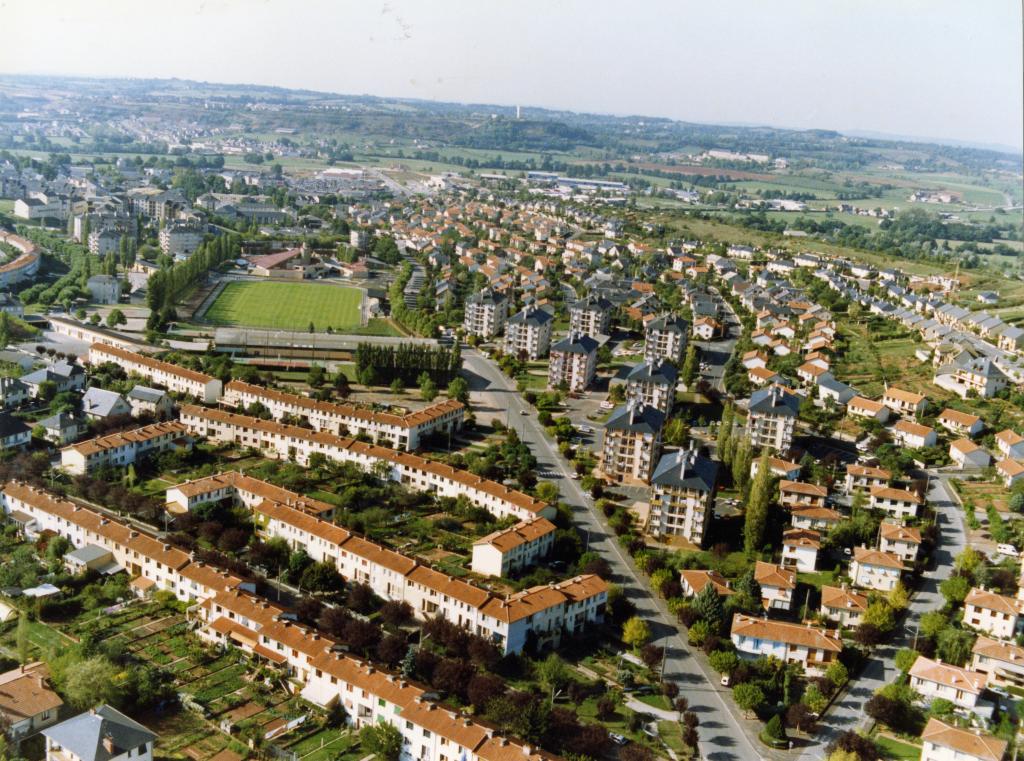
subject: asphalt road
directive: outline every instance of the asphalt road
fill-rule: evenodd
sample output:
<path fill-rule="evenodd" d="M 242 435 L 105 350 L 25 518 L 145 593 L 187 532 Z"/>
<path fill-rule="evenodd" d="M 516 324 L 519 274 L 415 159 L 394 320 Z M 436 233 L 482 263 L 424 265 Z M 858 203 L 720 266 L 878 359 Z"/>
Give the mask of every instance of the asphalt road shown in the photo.
<path fill-rule="evenodd" d="M 589 548 L 599 552 L 611 565 L 615 583 L 620 585 L 637 609 L 637 614 L 649 622 L 655 643 L 666 648 L 665 679 L 678 683 L 681 695 L 689 698 L 691 709 L 700 716 L 701 757 L 709 761 L 753 761 L 768 755 L 742 726 L 726 689 L 720 687 L 717 675 L 704 668 L 680 636 L 678 627 L 660 599 L 655 597 L 641 578 L 640 574 L 594 507 L 592 501 L 571 477 L 569 468 L 541 428 L 532 409 L 515 390 L 514 386 L 490 360 L 474 350 L 464 351 L 464 373 L 471 388 L 476 415 L 482 419 L 504 418 L 528 445 L 538 461 L 538 470 L 558 485 L 564 502 L 571 506 L 577 527 L 584 531 Z"/>

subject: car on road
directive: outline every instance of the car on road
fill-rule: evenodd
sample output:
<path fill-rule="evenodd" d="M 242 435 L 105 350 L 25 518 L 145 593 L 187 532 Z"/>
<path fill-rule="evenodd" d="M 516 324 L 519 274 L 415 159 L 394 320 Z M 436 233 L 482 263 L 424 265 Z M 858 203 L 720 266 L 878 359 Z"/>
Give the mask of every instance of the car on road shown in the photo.
<path fill-rule="evenodd" d="M 729 674 L 723 674 L 720 681 L 720 684 L 725 687 L 729 687 L 731 680 Z"/>
<path fill-rule="evenodd" d="M 1013 545 L 1003 543 L 1005 544 L 998 544 L 996 549 L 999 554 L 1015 558 L 1019 556 L 1019 553 Z"/>
<path fill-rule="evenodd" d="M 528 415 L 529 415 L 529 411 L 525 409 L 521 409 L 523 410 L 520 410 L 520 414 L 525 416 Z"/>
<path fill-rule="evenodd" d="M 595 430 L 591 426 L 583 425 L 578 426 L 578 430 L 583 433 L 591 433 Z"/>
<path fill-rule="evenodd" d="M 574 480 L 578 480 L 580 479 L 580 475 L 574 471 L 570 473 L 570 478 Z"/>

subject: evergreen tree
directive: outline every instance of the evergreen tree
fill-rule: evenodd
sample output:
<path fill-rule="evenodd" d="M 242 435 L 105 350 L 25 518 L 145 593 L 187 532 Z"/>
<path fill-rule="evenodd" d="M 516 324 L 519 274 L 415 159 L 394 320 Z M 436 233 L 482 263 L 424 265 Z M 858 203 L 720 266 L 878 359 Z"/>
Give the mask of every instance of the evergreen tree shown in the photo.
<path fill-rule="evenodd" d="M 752 483 L 747 503 L 744 530 L 744 550 L 748 558 L 753 558 L 762 546 L 767 522 L 768 507 L 771 499 L 771 491 L 773 478 L 769 463 L 769 454 L 767 448 L 762 454 L 759 462 L 758 471 Z"/>
<path fill-rule="evenodd" d="M 734 483 L 740 489 L 744 488 L 750 479 L 750 471 L 753 459 L 752 447 L 748 438 L 744 436 L 737 443 L 735 452 L 732 456 L 732 472 Z"/>
<path fill-rule="evenodd" d="M 716 631 L 720 629 L 725 614 L 724 605 L 714 585 L 708 582 L 701 591 L 693 599 L 693 610 Z"/>
<path fill-rule="evenodd" d="M 717 439 L 717 449 L 720 460 L 727 466 L 731 464 L 731 451 L 729 448 L 729 443 L 732 436 L 732 427 L 734 419 L 734 410 L 731 402 L 727 402 L 724 407 L 720 426 Z"/>

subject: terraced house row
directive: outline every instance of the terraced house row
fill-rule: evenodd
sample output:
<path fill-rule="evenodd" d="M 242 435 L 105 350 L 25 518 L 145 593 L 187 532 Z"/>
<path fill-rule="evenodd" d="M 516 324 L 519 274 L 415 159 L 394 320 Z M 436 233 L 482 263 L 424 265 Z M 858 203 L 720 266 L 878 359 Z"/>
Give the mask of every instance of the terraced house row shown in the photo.
<path fill-rule="evenodd" d="M 334 461 L 353 463 L 368 472 L 377 472 L 384 478 L 404 484 L 410 488 L 452 498 L 464 495 L 474 504 L 488 511 L 499 519 L 510 516 L 522 521 L 537 517 L 554 519 L 556 512 L 554 506 L 498 483 L 412 454 L 361 442 L 331 434 L 196 405 L 184 405 L 180 411 L 180 419 L 193 435 L 204 437 L 213 441 L 260 449 L 266 455 L 293 460 L 307 466 L 312 455 L 320 454 Z"/>
<path fill-rule="evenodd" d="M 126 373 L 138 375 L 170 391 L 190 396 L 207 403 L 215 403 L 219 401 L 223 393 L 222 381 L 209 375 L 116 346 L 97 342 L 91 345 L 89 352 L 89 361 L 93 366 L 111 362 L 122 368 Z"/>
<path fill-rule="evenodd" d="M 167 590 L 184 602 L 206 598 L 221 590 L 250 587 L 239 579 L 204 564 L 191 561 L 189 554 L 149 535 L 129 527 L 116 520 L 61 498 L 47 491 L 16 481 L 11 481 L 3 485 L 0 497 L 5 515 L 17 524 L 26 536 L 33 537 L 47 530 L 66 538 L 76 549 L 92 545 L 109 552 L 112 561 L 134 577 L 132 585 L 136 591 Z"/>
<path fill-rule="evenodd" d="M 307 421 L 315 430 L 338 435 L 367 435 L 377 443 L 408 451 L 417 449 L 426 437 L 435 433 L 453 433 L 462 427 L 465 415 L 465 406 L 457 400 L 446 400 L 418 411 L 403 415 L 375 411 L 353 405 L 319 401 L 291 393 L 274 390 L 233 379 L 226 385 L 222 404 L 243 410 L 256 402 L 263 405 L 278 422 L 288 417 Z"/>
<path fill-rule="evenodd" d="M 208 642 L 232 645 L 281 669 L 301 684 L 303 697 L 321 706 L 343 705 L 350 723 L 358 727 L 386 720 L 401 731 L 406 754 L 425 761 L 551 761 L 555 757 L 497 734 L 494 729 L 425 699 L 424 689 L 340 652 L 337 643 L 312 629 L 295 624 L 294 616 L 252 594 L 252 586 L 209 566 L 191 561 L 187 554 L 156 539 L 47 492 L 19 482 L 8 482 L 2 489 L 3 512 L 30 536 L 47 529 L 67 538 L 76 548 L 94 544 L 110 552 L 115 562 L 136 577 L 131 584 L 138 592 L 161 588 L 173 592 L 181 601 L 199 601 L 189 612 L 201 625 L 196 634 Z"/>
<path fill-rule="evenodd" d="M 194 613 L 203 624 L 197 633 L 208 641 L 232 645 L 286 669 L 302 686 L 301 697 L 324 708 L 340 704 L 344 709 L 350 723 L 357 727 L 388 721 L 400 731 L 403 739 L 403 757 L 426 761 L 550 761 L 556 757 L 500 735 L 491 727 L 427 699 L 423 688 L 342 653 L 334 641 L 293 622 L 283 610 L 247 594 L 233 591 L 220 593 L 204 601 Z"/>

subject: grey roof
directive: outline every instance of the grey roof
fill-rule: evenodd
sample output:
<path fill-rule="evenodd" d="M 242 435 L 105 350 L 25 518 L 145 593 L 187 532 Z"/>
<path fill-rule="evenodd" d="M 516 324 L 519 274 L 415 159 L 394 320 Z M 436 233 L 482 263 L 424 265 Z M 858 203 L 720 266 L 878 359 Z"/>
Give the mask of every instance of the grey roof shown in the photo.
<path fill-rule="evenodd" d="M 489 288 L 486 288 L 469 297 L 468 302 L 475 304 L 499 304 L 505 301 L 504 295 L 496 292 Z"/>
<path fill-rule="evenodd" d="M 166 396 L 166 392 L 146 386 L 136 385 L 130 391 L 127 396 L 129 398 L 151 403 L 158 403 L 162 398 Z"/>
<path fill-rule="evenodd" d="M 570 334 L 555 344 L 551 349 L 553 352 L 589 354 L 596 351 L 598 347 L 598 342 L 593 338 L 588 335 L 579 333 L 575 334 Z"/>
<path fill-rule="evenodd" d="M 37 385 L 48 380 L 63 380 L 78 375 L 84 375 L 84 369 L 80 366 L 76 365 L 72 365 L 63 360 L 46 367 L 29 373 L 21 377 L 22 382 Z"/>
<path fill-rule="evenodd" d="M 695 450 L 680 450 L 662 456 L 655 469 L 652 479 L 652 485 L 682 489 L 692 489 L 700 491 L 713 491 L 716 484 L 719 464 L 712 459 L 698 455 Z"/>
<path fill-rule="evenodd" d="M 123 396 L 115 392 L 96 387 L 91 387 L 84 393 L 82 401 L 82 409 L 89 414 L 101 417 L 105 417 L 113 414 L 114 407 L 119 401 L 124 402 Z"/>
<path fill-rule="evenodd" d="M 25 422 L 5 412 L 0 414 L 0 438 L 4 438 L 29 432 L 31 429 Z"/>
<path fill-rule="evenodd" d="M 68 412 L 62 412 L 39 421 L 38 425 L 40 425 L 49 430 L 64 430 L 73 426 L 80 426 L 83 422 L 74 415 Z"/>
<path fill-rule="evenodd" d="M 655 407 L 641 403 L 629 403 L 619 406 L 614 410 L 604 426 L 606 430 L 627 431 L 635 433 L 642 433 L 657 434 L 661 429 L 665 420 L 665 415 Z"/>
<path fill-rule="evenodd" d="M 647 332 L 654 330 L 682 333 L 688 336 L 689 327 L 686 321 L 679 317 L 673 314 L 667 314 L 649 321 L 646 327 Z"/>
<path fill-rule="evenodd" d="M 748 410 L 762 414 L 770 414 L 795 417 L 799 414 L 800 397 L 777 386 L 767 388 L 756 391 L 751 395 Z"/>
<path fill-rule="evenodd" d="M 574 302 L 570 308 L 571 311 L 607 311 L 613 308 L 613 304 L 607 299 L 600 295 L 592 294 L 588 294 L 585 298 Z"/>
<path fill-rule="evenodd" d="M 42 730 L 43 734 L 84 761 L 108 761 L 155 740 L 157 735 L 110 706 L 103 705 L 92 711 L 86 712 L 53 726 Z M 108 751 L 104 743 L 104 738 L 110 738 L 114 752 Z"/>
<path fill-rule="evenodd" d="M 635 366 L 626 377 L 627 382 L 631 381 L 675 386 L 678 378 L 678 370 L 672 363 L 662 360 L 655 363 L 644 362 Z"/>
<path fill-rule="evenodd" d="M 551 314 L 545 310 L 532 306 L 528 306 L 509 319 L 509 323 L 529 325 L 541 326 L 551 322 L 553 318 Z"/>
<path fill-rule="evenodd" d="M 85 564 L 106 558 L 112 554 L 109 550 L 94 544 L 87 544 L 87 545 L 67 553 L 65 559 L 71 558 Z"/>

